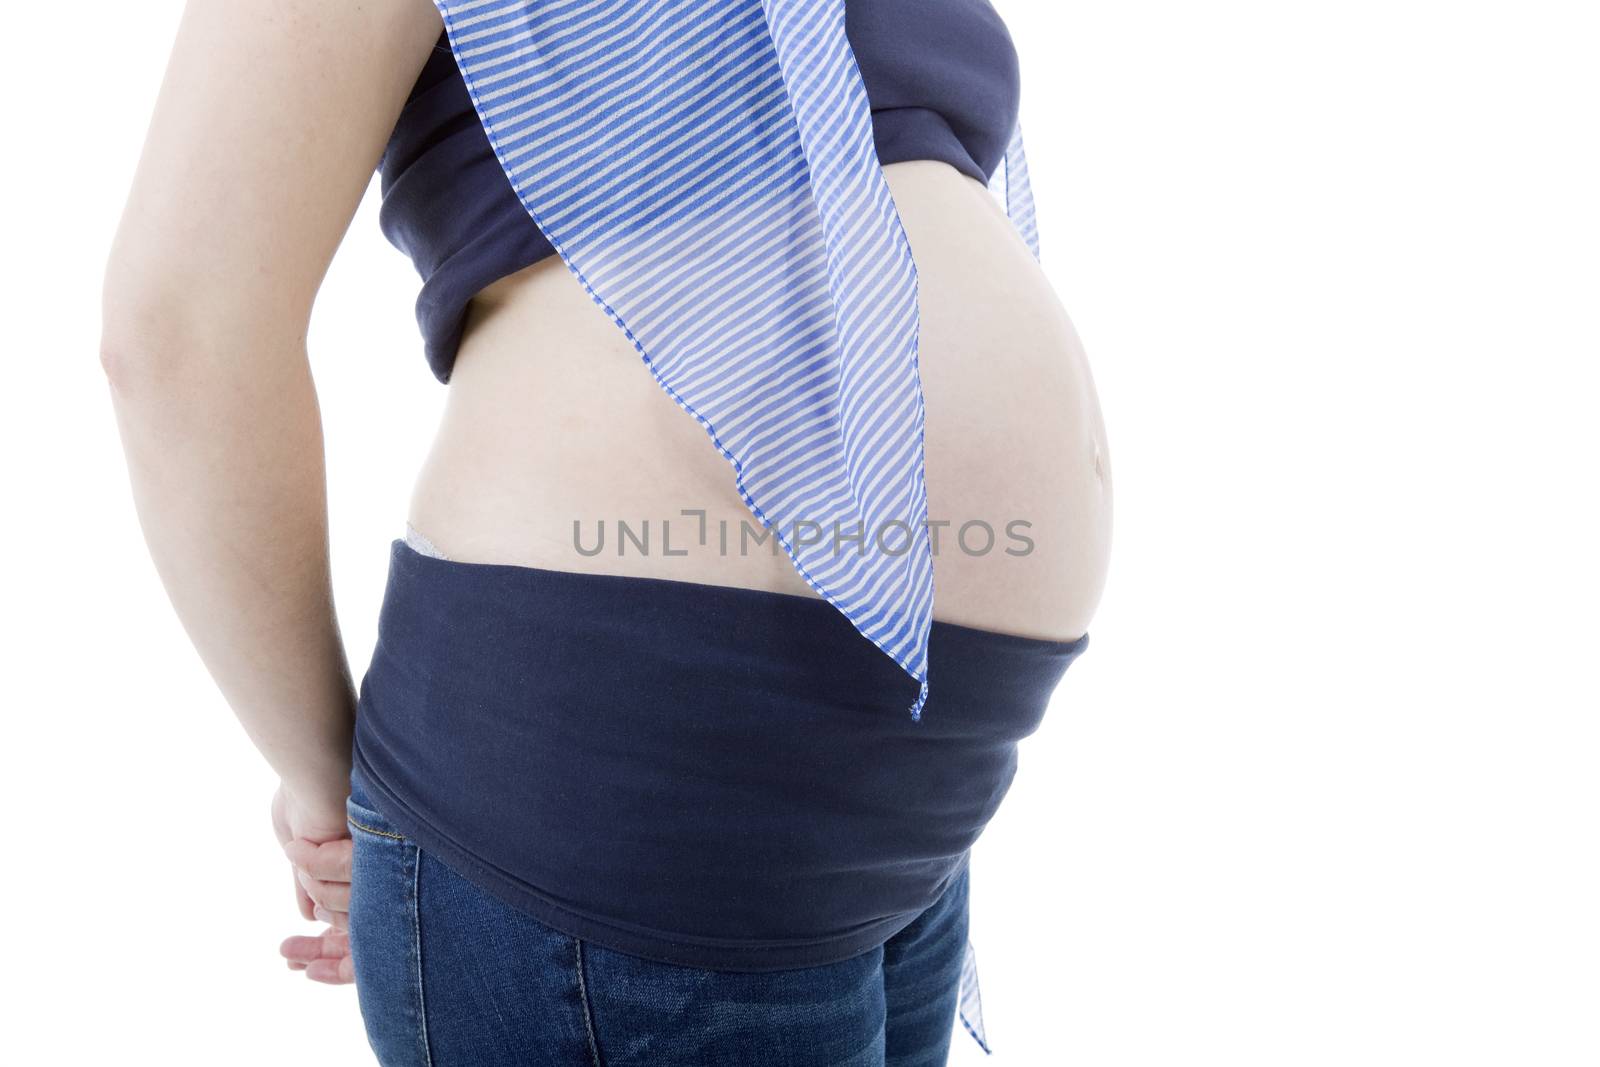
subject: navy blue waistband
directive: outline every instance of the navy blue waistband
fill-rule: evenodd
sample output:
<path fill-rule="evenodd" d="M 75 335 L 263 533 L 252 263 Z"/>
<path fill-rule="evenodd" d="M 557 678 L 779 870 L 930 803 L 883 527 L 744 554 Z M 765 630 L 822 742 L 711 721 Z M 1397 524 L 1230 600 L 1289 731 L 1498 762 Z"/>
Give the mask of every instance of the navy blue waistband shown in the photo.
<path fill-rule="evenodd" d="M 566 933 L 651 959 L 704 968 L 755 971 L 817 965 L 847 958 L 886 940 L 933 902 L 965 865 L 970 847 L 1001 802 L 1015 771 L 1017 742 L 1037 728 L 1057 682 L 1088 641 L 1047 642 L 935 621 L 930 644 L 932 694 L 919 723 L 904 714 L 916 684 L 824 601 L 810 597 L 658 579 L 597 575 L 434 559 L 395 541 L 374 658 L 362 684 L 355 743 L 356 776 L 367 795 L 406 834 L 487 890 Z"/>

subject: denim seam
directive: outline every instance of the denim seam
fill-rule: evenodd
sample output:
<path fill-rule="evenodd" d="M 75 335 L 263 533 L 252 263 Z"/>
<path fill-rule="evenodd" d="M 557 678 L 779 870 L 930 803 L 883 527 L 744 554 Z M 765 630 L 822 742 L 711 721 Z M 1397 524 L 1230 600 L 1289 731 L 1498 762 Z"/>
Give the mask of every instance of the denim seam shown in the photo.
<path fill-rule="evenodd" d="M 581 1006 L 593 1067 L 603 1067 L 598 1050 L 591 1010 L 586 987 L 581 940 L 574 938 L 575 952 L 575 967 Z"/>
<path fill-rule="evenodd" d="M 368 826 L 351 818 L 347 817 L 347 821 L 349 825 L 355 828 L 368 833 L 400 841 L 406 840 L 402 835 Z"/>
<path fill-rule="evenodd" d="M 422 965 L 422 951 L 420 925 L 420 881 L 421 851 L 412 847 L 411 852 L 413 885 L 411 896 L 412 942 L 412 956 L 416 987 L 416 1000 L 418 1016 L 418 1034 L 424 1067 L 433 1067 L 428 1032 Z"/>

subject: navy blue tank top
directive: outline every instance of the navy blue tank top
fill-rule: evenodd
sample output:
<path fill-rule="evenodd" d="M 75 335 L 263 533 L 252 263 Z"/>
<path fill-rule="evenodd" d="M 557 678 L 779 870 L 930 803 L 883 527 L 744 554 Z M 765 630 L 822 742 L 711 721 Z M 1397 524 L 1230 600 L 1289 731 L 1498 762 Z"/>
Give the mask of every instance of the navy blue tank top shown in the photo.
<path fill-rule="evenodd" d="M 441 37 L 409 97 L 380 162 L 380 226 L 388 240 L 411 258 L 424 282 L 415 308 L 429 364 L 437 379 L 447 382 L 461 340 L 467 303 L 487 285 L 554 254 L 499 166 L 445 37 Z M 875 147 L 881 164 L 918 160 L 942 161 L 974 179 L 986 181 L 999 167 L 1018 114 L 1020 85 L 1016 51 L 1003 21 L 986 0 L 848 0 L 845 29 L 871 104 Z"/>

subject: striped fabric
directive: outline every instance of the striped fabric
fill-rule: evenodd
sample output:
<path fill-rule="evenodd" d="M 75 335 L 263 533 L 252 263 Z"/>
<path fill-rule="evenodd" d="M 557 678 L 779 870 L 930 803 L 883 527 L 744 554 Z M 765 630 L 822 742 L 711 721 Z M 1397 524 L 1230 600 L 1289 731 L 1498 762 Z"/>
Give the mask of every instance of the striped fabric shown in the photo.
<path fill-rule="evenodd" d="M 591 296 L 628 337 L 663 390 L 702 426 L 732 467 L 740 496 L 810 585 L 921 685 L 910 714 L 917 719 L 927 695 L 933 583 L 922 453 L 923 406 L 917 367 L 916 267 L 875 153 L 868 100 L 846 38 L 843 0 L 435 0 L 476 111 L 506 175 L 526 209 Z M 1019 137 L 1014 136 L 1003 178 L 1008 211 L 1031 218 Z"/>
<path fill-rule="evenodd" d="M 974 948 L 969 940 L 965 948 L 959 983 L 957 1015 L 963 1026 L 986 1054 L 991 1052 L 982 1017 L 981 999 Z"/>
<path fill-rule="evenodd" d="M 990 188 L 1000 200 L 1012 222 L 1036 259 L 1040 256 L 1037 221 L 1034 202 L 1029 179 L 1020 122 L 1013 130 L 1000 168 L 991 179 Z"/>

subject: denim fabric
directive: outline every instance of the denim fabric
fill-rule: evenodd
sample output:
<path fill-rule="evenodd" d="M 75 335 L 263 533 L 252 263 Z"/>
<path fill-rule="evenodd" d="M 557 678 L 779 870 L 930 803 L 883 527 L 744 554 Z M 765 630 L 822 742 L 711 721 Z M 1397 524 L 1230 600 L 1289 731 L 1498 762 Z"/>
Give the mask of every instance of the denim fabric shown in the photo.
<path fill-rule="evenodd" d="M 955 1020 L 957 990 L 967 937 L 967 876 L 964 869 L 937 901 L 886 943 L 846 960 L 816 967 L 755 973 L 705 970 L 645 960 L 561 933 L 489 894 L 401 835 L 357 785 L 347 806 L 355 843 L 350 929 L 359 1000 L 370 1043 L 382 1067 L 848 1067 L 935 1067 L 946 1062 Z"/>

